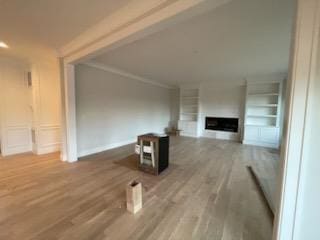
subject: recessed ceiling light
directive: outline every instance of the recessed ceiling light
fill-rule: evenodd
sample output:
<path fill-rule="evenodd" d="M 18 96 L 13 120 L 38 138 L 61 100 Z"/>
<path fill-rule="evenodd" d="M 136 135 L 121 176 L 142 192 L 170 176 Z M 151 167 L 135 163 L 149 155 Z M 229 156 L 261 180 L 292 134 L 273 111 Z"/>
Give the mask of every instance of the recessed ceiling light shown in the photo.
<path fill-rule="evenodd" d="M 0 41 L 0 48 L 9 48 L 9 46 L 4 42 Z"/>

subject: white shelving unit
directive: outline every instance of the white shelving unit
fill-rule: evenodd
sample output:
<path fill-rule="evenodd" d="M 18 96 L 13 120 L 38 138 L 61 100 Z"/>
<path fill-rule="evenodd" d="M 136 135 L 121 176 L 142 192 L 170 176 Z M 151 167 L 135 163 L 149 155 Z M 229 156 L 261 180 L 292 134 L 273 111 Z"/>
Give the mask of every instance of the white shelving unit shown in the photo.
<path fill-rule="evenodd" d="M 199 99 L 199 89 L 181 89 L 180 92 L 180 116 L 178 124 L 178 127 L 181 131 L 181 135 L 184 136 L 194 137 L 198 137 L 198 131 Z"/>
<path fill-rule="evenodd" d="M 251 81 L 247 81 L 246 107 L 245 114 L 245 119 L 244 134 L 243 143 L 245 144 L 263 146 L 267 147 L 278 148 L 279 146 L 280 125 L 281 113 L 282 85 L 282 81 L 271 81 L 265 82 Z"/>

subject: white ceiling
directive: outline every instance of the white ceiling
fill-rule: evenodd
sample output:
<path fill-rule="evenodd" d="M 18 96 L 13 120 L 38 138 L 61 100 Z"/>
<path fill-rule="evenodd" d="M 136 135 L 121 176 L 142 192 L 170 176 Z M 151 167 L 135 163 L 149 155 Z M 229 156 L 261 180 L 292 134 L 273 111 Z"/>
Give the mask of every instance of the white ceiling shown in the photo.
<path fill-rule="evenodd" d="M 203 15 L 195 17 L 186 21 L 116 49 L 110 51 L 94 59 L 94 61 L 129 72 L 133 74 L 166 84 L 177 85 L 185 83 L 218 80 L 238 80 L 249 76 L 275 74 L 282 74 L 287 72 L 291 37 L 291 32 L 294 9 L 294 0 L 235 0 Z"/>
<path fill-rule="evenodd" d="M 0 0 L 0 40 L 4 41 L 10 46 L 10 50 L 0 50 L 0 54 L 19 55 L 25 55 L 40 48 L 45 48 L 54 50 L 59 48 L 66 44 L 79 34 L 91 26 L 110 14 L 123 6 L 131 0 Z"/>

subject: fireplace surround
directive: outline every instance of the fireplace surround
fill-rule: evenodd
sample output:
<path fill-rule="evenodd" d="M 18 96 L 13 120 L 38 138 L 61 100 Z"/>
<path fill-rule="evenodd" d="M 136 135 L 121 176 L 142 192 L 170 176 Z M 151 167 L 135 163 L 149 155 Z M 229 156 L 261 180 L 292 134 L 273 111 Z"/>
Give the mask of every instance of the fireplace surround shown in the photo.
<path fill-rule="evenodd" d="M 205 120 L 205 129 L 208 130 L 214 130 L 219 131 L 232 132 L 236 133 L 238 132 L 239 124 L 239 119 L 237 118 L 232 118 L 214 117 L 206 117 Z"/>

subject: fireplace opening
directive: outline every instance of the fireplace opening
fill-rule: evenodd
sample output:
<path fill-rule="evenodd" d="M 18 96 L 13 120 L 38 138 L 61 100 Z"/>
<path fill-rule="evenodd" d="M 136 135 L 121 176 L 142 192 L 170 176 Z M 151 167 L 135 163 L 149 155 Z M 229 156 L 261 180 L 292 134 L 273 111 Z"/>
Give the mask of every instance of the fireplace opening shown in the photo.
<path fill-rule="evenodd" d="M 224 118 L 210 117 L 206 117 L 205 122 L 205 129 L 208 130 L 214 130 L 232 132 L 238 132 L 238 128 L 239 120 L 238 118 Z"/>

